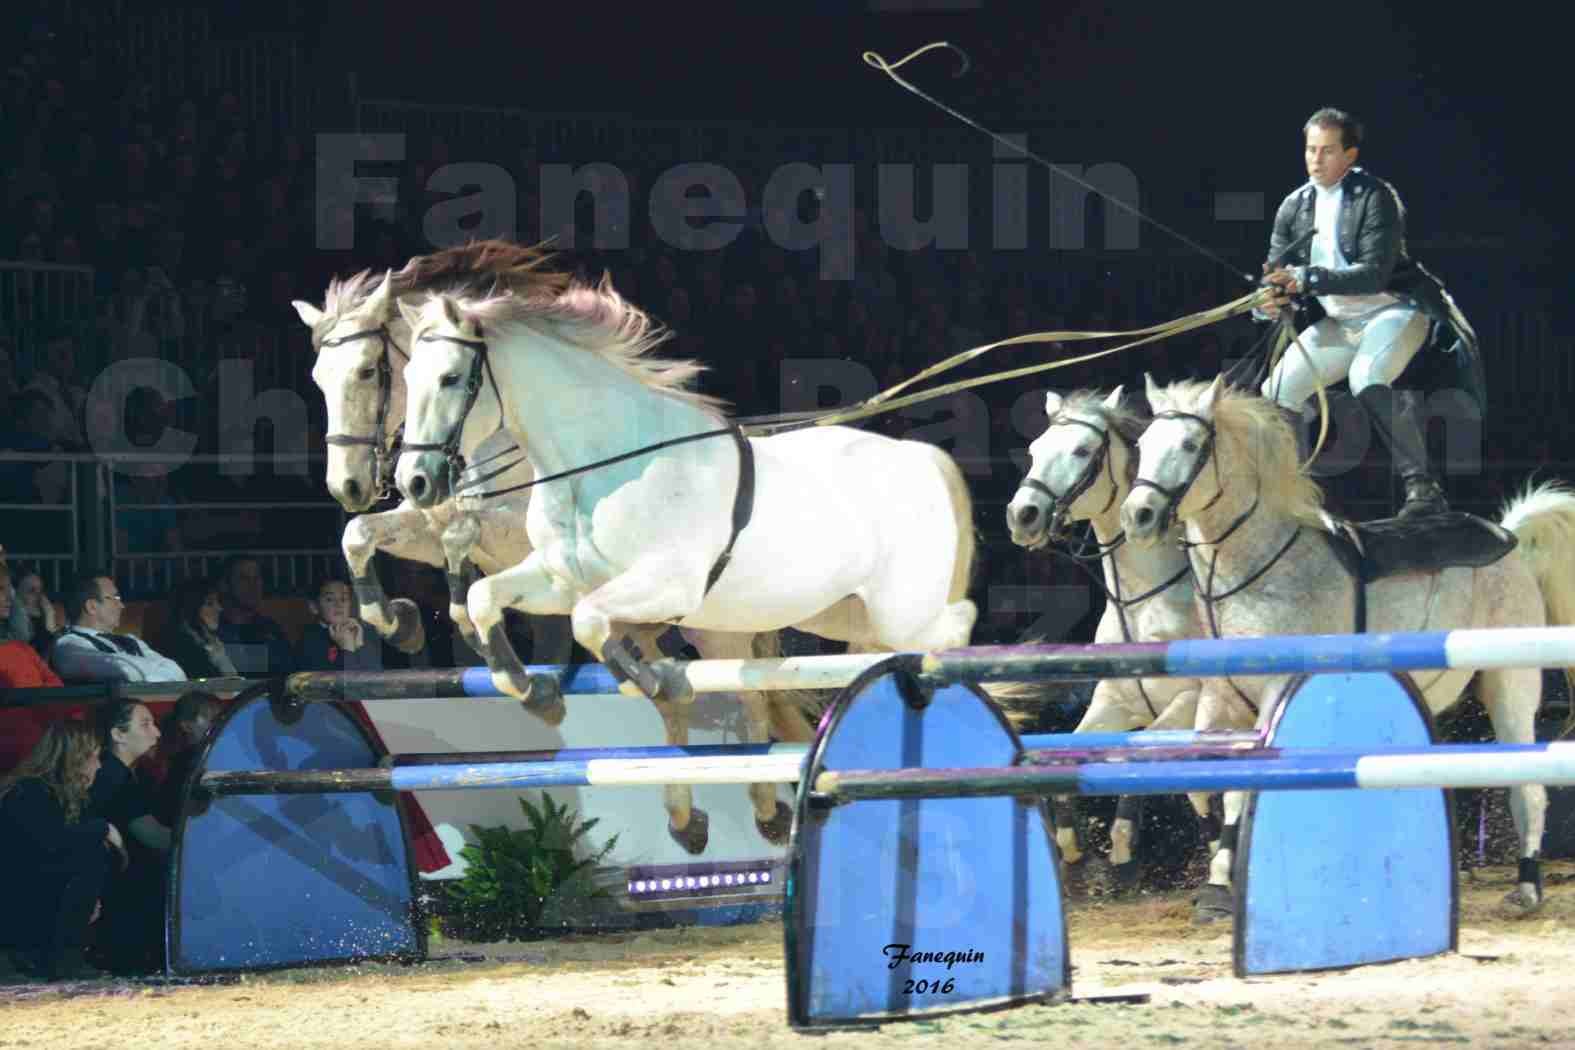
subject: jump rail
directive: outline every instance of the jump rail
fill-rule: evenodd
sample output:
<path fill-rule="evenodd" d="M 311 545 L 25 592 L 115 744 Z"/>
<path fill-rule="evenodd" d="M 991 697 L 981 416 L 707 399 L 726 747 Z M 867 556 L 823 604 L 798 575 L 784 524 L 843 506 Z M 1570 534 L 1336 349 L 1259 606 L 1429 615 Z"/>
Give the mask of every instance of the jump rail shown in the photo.
<path fill-rule="evenodd" d="M 1228 674 L 1243 677 L 1302 673 L 1575 666 L 1575 627 L 1549 627 L 1357 635 L 1313 635 L 1128 644 L 984 646 L 937 652 L 895 654 L 921 682 L 932 685 L 960 682 L 1018 681 L 1051 678 L 1064 681 L 1173 676 L 1210 677 Z M 843 689 L 872 667 L 894 659 L 894 654 L 845 654 L 744 660 L 702 660 L 677 662 L 694 693 L 781 689 Z M 496 689 L 486 668 L 398 672 L 301 672 L 288 677 L 285 690 L 294 701 L 306 703 L 351 700 L 472 698 L 514 700 Z M 527 674 L 553 678 L 564 695 L 641 695 L 631 683 L 621 682 L 601 664 L 528 666 Z"/>

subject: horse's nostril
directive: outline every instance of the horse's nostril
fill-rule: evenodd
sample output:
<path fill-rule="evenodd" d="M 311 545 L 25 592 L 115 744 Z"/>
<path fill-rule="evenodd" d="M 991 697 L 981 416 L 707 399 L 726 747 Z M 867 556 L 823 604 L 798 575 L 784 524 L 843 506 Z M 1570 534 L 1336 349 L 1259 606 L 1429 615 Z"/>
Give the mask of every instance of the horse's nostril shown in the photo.
<path fill-rule="evenodd" d="M 1139 509 L 1134 518 L 1139 526 L 1148 526 L 1154 519 L 1154 512 L 1149 508 L 1144 507 Z"/>
<path fill-rule="evenodd" d="M 362 500 L 362 488 L 357 480 L 348 480 L 345 485 L 345 492 L 351 502 L 358 503 Z"/>
<path fill-rule="evenodd" d="M 1031 504 L 1026 504 L 1017 509 L 1017 521 L 1019 525 L 1025 527 L 1033 525 L 1039 517 L 1039 509 L 1035 506 Z"/>
<path fill-rule="evenodd" d="M 426 494 L 428 486 L 425 475 L 417 474 L 411 479 L 411 495 L 418 500 L 424 498 Z"/>

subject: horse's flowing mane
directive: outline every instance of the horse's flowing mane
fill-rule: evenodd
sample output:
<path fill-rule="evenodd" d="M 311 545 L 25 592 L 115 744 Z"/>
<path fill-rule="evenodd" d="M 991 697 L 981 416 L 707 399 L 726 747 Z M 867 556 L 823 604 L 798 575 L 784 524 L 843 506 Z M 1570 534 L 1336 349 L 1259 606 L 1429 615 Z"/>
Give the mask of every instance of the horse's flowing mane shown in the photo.
<path fill-rule="evenodd" d="M 1244 477 L 1248 470 L 1256 475 L 1261 507 L 1322 528 L 1323 493 L 1316 481 L 1302 471 L 1294 434 L 1281 408 L 1276 403 L 1227 384 L 1223 384 L 1213 412 L 1217 445 L 1227 449 L 1232 463 L 1242 463 L 1242 468 L 1221 476 Z M 1151 406 L 1156 413 L 1166 410 L 1193 411 L 1210 383 L 1192 380 L 1175 382 L 1163 388 L 1159 401 Z"/>
<path fill-rule="evenodd" d="M 658 357 L 653 352 L 673 334 L 640 309 L 620 297 L 607 276 L 594 286 L 557 271 L 538 272 L 537 279 L 554 283 L 542 287 L 561 288 L 555 295 L 522 295 L 501 290 L 482 295 L 450 294 L 462 319 L 479 324 L 490 339 L 493 332 L 511 327 L 521 327 L 557 338 L 564 343 L 593 354 L 640 381 L 645 386 L 715 414 L 724 414 L 724 401 L 691 389 L 691 384 L 707 367 L 696 360 Z"/>
<path fill-rule="evenodd" d="M 1108 408 L 1104 403 L 1109 391 L 1077 390 L 1063 397 L 1059 414 L 1065 415 L 1080 414 L 1093 416 L 1102 420 L 1106 426 L 1115 430 L 1131 444 L 1135 444 L 1150 421 L 1143 413 L 1127 407 L 1125 402 L 1115 409 Z"/>
<path fill-rule="evenodd" d="M 554 257 L 543 245 L 525 246 L 498 239 L 471 242 L 410 259 L 403 268 L 391 274 L 391 291 L 394 296 L 414 298 L 428 292 L 477 297 L 506 292 L 531 300 L 552 301 L 568 289 L 569 275 L 545 267 Z M 322 319 L 313 327 L 313 346 L 346 314 L 359 310 L 382 285 L 382 276 L 366 269 L 346 279 L 331 279 L 326 293 Z"/>

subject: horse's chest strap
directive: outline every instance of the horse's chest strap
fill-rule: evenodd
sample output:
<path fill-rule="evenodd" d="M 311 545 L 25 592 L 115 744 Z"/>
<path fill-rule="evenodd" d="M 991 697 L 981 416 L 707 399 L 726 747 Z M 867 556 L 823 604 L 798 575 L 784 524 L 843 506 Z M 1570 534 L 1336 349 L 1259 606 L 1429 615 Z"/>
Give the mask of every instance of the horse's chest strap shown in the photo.
<path fill-rule="evenodd" d="M 738 448 L 740 457 L 739 474 L 732 514 L 732 531 L 727 545 L 714 564 L 708 577 L 705 592 L 709 593 L 727 566 L 739 535 L 752 519 L 755 491 L 755 464 L 752 446 L 739 427 L 733 426 L 731 433 Z"/>

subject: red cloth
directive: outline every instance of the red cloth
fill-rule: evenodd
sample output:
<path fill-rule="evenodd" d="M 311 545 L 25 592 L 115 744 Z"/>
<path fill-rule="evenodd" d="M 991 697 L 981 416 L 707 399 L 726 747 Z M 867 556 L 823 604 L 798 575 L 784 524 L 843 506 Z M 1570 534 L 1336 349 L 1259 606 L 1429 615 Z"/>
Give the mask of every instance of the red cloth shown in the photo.
<path fill-rule="evenodd" d="M 78 706 L 18 707 L 0 708 L 0 774 L 13 769 L 28 756 L 51 724 L 65 718 L 85 718 L 84 708 Z M 60 687 L 63 683 L 29 643 L 22 641 L 8 641 L 0 644 L 0 688 L 41 688 Z"/>
<path fill-rule="evenodd" d="M 425 874 L 443 869 L 452 863 L 446 849 L 420 803 L 413 794 L 401 792 L 397 797 L 403 811 L 418 869 Z M 388 749 L 362 703 L 356 702 L 342 705 L 367 731 L 381 752 L 388 753 Z"/>

